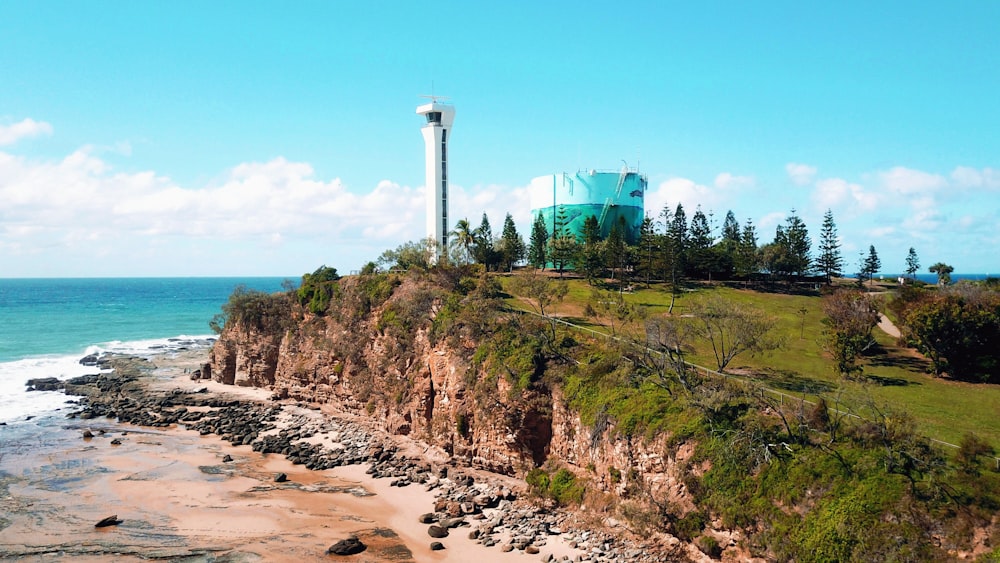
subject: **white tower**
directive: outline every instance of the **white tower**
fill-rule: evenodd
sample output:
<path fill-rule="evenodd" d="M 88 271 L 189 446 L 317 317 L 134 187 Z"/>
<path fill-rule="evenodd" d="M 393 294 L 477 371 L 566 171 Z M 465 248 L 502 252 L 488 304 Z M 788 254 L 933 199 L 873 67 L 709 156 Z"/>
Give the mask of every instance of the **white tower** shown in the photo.
<path fill-rule="evenodd" d="M 439 256 L 437 252 L 446 252 L 448 244 L 448 185 L 447 162 L 447 144 L 455 113 L 454 107 L 439 102 L 437 98 L 432 97 L 432 102 L 416 107 L 416 113 L 426 117 L 426 123 L 421 129 L 425 144 L 425 161 L 426 171 L 425 184 L 427 191 L 427 236 L 441 245 L 431 260 L 436 263 Z"/>

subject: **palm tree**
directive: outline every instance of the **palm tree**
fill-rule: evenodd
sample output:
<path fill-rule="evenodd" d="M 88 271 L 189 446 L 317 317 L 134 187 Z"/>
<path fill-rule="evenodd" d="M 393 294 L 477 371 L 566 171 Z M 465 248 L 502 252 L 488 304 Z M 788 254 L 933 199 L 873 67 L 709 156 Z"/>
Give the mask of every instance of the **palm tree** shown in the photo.
<path fill-rule="evenodd" d="M 461 251 L 466 263 L 472 262 L 472 247 L 475 243 L 476 238 L 474 230 L 467 219 L 460 219 L 456 224 L 454 230 L 449 233 L 449 237 L 451 237 L 451 245 L 453 248 Z"/>

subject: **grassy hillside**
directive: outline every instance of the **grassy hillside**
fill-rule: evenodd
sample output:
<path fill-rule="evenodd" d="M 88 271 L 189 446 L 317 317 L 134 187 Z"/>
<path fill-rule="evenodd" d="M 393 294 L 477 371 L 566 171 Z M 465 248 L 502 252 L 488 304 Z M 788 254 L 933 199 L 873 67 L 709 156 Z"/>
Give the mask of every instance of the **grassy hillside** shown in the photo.
<path fill-rule="evenodd" d="M 897 346 L 894 338 L 876 329 L 879 348 L 864 358 L 864 382 L 845 381 L 834 371 L 833 363 L 824 349 L 824 317 L 818 292 L 804 295 L 757 291 L 720 286 L 701 285 L 686 288 L 675 297 L 673 315 L 684 315 L 693 298 L 711 293 L 760 308 L 776 318 L 776 331 L 782 336 L 783 345 L 779 350 L 759 356 L 740 355 L 725 371 L 744 376 L 777 390 L 812 401 L 822 395 L 829 404 L 864 416 L 866 404 L 886 405 L 910 413 L 916 420 L 919 431 L 934 439 L 958 445 L 965 434 L 974 433 L 1000 451 L 1000 386 L 968 383 L 932 377 L 928 362 L 913 350 Z M 667 286 L 654 285 L 648 289 L 638 286 L 623 295 L 625 301 L 641 310 L 641 316 L 622 325 L 602 313 L 600 302 L 613 298 L 613 292 L 599 294 L 583 280 L 566 278 L 559 282 L 569 285 L 564 301 L 551 305 L 547 312 L 597 330 L 642 334 L 642 316 L 665 315 L 672 299 Z M 714 356 L 706 345 L 699 343 L 689 361 L 710 368 L 715 368 Z M 528 309 L 524 300 L 511 299 L 508 304 Z M 598 315 L 587 315 L 588 304 Z"/>

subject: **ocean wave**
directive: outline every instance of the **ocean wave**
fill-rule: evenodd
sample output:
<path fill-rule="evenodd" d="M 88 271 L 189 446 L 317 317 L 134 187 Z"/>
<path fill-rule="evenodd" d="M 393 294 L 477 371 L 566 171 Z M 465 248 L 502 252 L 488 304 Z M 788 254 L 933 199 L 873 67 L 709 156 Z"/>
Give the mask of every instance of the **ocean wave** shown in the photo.
<path fill-rule="evenodd" d="M 31 421 L 37 417 L 59 412 L 68 408 L 67 402 L 75 398 L 66 396 L 62 391 L 27 391 L 26 382 L 31 379 L 53 377 L 64 380 L 101 371 L 98 367 L 82 365 L 79 361 L 85 357 L 109 353 L 126 354 L 150 358 L 160 355 L 196 349 L 207 349 L 215 340 L 215 335 L 180 335 L 175 337 L 128 341 L 111 341 L 88 346 L 83 353 L 29 357 L 0 363 L 0 423 L 17 424 Z"/>

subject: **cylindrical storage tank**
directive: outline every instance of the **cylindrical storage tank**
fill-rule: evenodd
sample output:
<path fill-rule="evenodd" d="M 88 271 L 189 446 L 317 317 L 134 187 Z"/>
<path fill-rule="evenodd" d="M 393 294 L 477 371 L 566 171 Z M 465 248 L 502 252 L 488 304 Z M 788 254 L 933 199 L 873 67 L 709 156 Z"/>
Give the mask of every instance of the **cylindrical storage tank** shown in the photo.
<path fill-rule="evenodd" d="M 532 223 L 541 212 L 549 236 L 553 234 L 560 208 L 565 214 L 565 227 L 580 239 L 585 219 L 592 215 L 598 219 L 602 238 L 606 238 L 614 225 L 624 218 L 625 236 L 629 244 L 633 244 L 638 240 L 644 215 L 644 194 L 648 183 L 646 177 L 637 172 L 623 168 L 620 172 L 588 170 L 573 174 L 565 173 L 548 175 L 535 178 L 531 181 L 529 191 L 532 213 Z"/>

